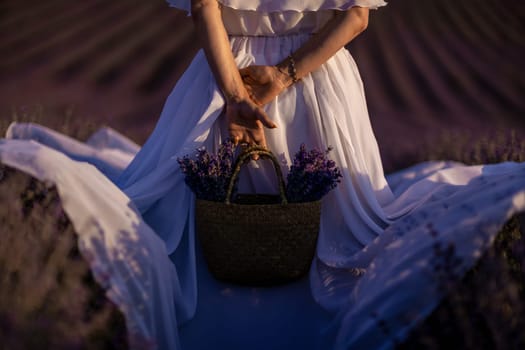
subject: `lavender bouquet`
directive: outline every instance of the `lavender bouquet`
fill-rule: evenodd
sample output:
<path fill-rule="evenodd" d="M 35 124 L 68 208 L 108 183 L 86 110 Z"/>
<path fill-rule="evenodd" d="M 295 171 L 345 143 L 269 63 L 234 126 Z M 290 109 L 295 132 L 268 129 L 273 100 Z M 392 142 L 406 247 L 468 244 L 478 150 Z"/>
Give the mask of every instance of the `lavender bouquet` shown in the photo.
<path fill-rule="evenodd" d="M 221 202 L 225 200 L 228 186 L 233 173 L 235 154 L 235 146 L 231 140 L 227 140 L 219 146 L 217 155 L 211 154 L 203 148 L 198 149 L 194 160 L 187 155 L 178 159 L 181 170 L 186 175 L 185 182 L 195 194 L 198 199 Z M 342 176 L 334 161 L 328 158 L 329 148 L 324 152 L 317 149 L 307 150 L 303 143 L 295 156 L 287 177 L 286 194 L 288 201 L 292 203 L 317 201 L 337 186 Z"/>
<path fill-rule="evenodd" d="M 327 154 L 333 149 L 329 147 L 325 152 L 315 149 L 308 151 L 303 143 L 298 151 L 295 155 L 293 162 L 287 177 L 286 195 L 289 202 L 307 202 L 320 200 L 323 196 L 336 187 L 342 176 L 334 161 L 327 158 Z"/>
<path fill-rule="evenodd" d="M 211 154 L 203 148 L 198 148 L 194 160 L 187 155 L 182 158 L 178 158 L 178 162 L 183 173 L 186 175 L 185 182 L 195 194 L 198 199 L 213 201 L 225 201 L 227 189 L 233 172 L 235 146 L 231 140 L 228 139 L 220 145 L 217 154 Z"/>

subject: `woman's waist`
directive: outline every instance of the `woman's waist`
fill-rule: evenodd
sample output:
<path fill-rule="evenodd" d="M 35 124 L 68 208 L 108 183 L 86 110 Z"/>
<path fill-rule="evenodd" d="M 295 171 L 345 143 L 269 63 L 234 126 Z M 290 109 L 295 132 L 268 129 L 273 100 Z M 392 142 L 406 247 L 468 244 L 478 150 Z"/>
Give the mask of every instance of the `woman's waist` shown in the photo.
<path fill-rule="evenodd" d="M 232 51 L 239 67 L 256 64 L 257 65 L 276 65 L 288 56 L 299 49 L 312 35 L 304 32 L 299 34 L 294 34 L 278 36 L 230 36 L 230 43 Z M 343 47 L 333 55 L 349 55 L 348 51 Z"/>
<path fill-rule="evenodd" d="M 334 15 L 334 11 L 304 12 L 296 12 L 290 11 L 271 13 L 261 13 L 254 11 L 248 11 L 236 10 L 226 7 L 222 7 L 222 17 L 227 33 L 232 36 L 244 36 L 255 37 L 260 36 L 264 37 L 283 36 L 303 34 L 311 34 L 319 31 Z"/>
<path fill-rule="evenodd" d="M 235 57 L 244 56 L 251 56 L 259 64 L 276 64 L 298 49 L 313 35 L 309 33 L 290 33 L 287 34 L 262 36 L 230 35 L 229 38 L 232 51 Z"/>

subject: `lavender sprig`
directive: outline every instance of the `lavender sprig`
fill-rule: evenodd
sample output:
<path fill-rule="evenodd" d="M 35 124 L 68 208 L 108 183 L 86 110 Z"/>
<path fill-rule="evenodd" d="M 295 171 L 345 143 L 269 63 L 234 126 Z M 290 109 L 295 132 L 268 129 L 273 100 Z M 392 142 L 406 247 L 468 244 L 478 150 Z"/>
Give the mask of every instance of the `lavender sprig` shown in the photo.
<path fill-rule="evenodd" d="M 303 143 L 295 156 L 287 178 L 287 183 L 286 194 L 289 202 L 306 202 L 319 200 L 331 190 L 335 188 L 340 181 L 342 176 L 334 161 L 329 159 L 327 155 L 333 149 L 329 147 L 325 152 L 315 149 L 308 151 Z"/>
<path fill-rule="evenodd" d="M 197 149 L 194 160 L 187 155 L 177 160 L 182 171 L 185 175 L 185 182 L 199 199 L 214 201 L 224 201 L 226 197 L 227 188 L 233 172 L 234 156 L 235 147 L 232 141 L 228 139 L 220 145 L 217 154 L 211 154 L 203 148 Z"/>

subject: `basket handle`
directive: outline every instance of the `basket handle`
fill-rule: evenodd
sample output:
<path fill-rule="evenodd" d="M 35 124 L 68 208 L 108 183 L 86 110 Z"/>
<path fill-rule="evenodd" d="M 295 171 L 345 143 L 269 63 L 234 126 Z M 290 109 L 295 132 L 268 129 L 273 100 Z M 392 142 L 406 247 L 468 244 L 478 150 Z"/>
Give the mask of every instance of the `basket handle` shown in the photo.
<path fill-rule="evenodd" d="M 285 185 L 282 172 L 280 165 L 278 161 L 271 151 L 263 147 L 259 146 L 250 146 L 244 150 L 237 158 L 234 166 L 234 170 L 228 186 L 225 202 L 226 204 L 230 204 L 233 190 L 235 182 L 239 175 L 241 168 L 246 162 L 250 158 L 256 155 L 260 156 L 262 158 L 267 158 L 271 160 L 278 179 L 279 189 L 281 200 L 281 204 L 287 204 L 288 202 L 285 191 Z"/>

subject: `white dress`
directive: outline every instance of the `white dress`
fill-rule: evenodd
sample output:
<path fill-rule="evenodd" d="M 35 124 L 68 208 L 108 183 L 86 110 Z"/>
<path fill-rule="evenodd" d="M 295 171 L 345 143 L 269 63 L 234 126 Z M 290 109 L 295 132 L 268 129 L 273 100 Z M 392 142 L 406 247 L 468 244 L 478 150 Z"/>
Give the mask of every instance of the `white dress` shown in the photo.
<path fill-rule="evenodd" d="M 343 173 L 343 183 L 323 199 L 322 216 L 317 252 L 309 278 L 286 286 L 266 289 L 241 288 L 217 282 L 209 276 L 195 241 L 193 217 L 194 197 L 185 184 L 176 159 L 204 146 L 212 150 L 227 136 L 221 123 L 225 103 L 201 50 L 168 97 L 157 126 L 142 149 L 115 132 L 104 128 L 84 145 L 36 125 L 12 124 L 0 146 L 0 160 L 57 185 L 65 209 L 79 234 L 79 247 L 90 264 L 98 281 L 108 288 L 108 295 L 125 313 L 132 348 L 144 348 L 144 342 L 160 349 L 243 348 L 260 349 L 391 348 L 406 337 L 410 329 L 433 310 L 441 298 L 438 281 L 433 271 L 435 245 L 453 243 L 461 261 L 456 270 L 459 276 L 469 269 L 492 241 L 500 226 L 512 215 L 525 209 L 525 165 L 512 163 L 470 167 L 450 162 L 426 162 L 385 178 L 367 110 L 363 86 L 357 68 L 349 52 L 342 48 L 326 63 L 281 94 L 264 108 L 279 127 L 265 132 L 269 148 L 288 164 L 301 143 L 322 149 L 333 146 L 331 155 Z M 237 66 L 276 64 L 296 49 L 332 17 L 335 11 L 357 6 L 376 8 L 386 4 L 380 0 L 221 0 L 223 18 Z M 252 162 L 243 183 L 247 190 L 269 193 L 275 186 L 266 166 Z M 189 11 L 190 0 L 168 0 L 174 6 Z M 384 333 L 378 323 L 387 324 L 390 332 Z"/>

